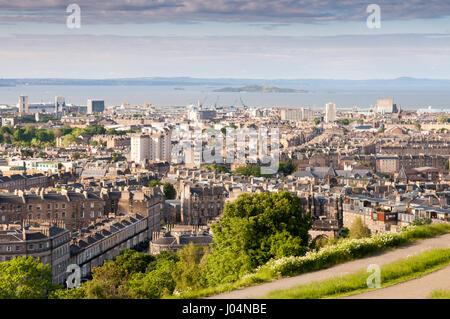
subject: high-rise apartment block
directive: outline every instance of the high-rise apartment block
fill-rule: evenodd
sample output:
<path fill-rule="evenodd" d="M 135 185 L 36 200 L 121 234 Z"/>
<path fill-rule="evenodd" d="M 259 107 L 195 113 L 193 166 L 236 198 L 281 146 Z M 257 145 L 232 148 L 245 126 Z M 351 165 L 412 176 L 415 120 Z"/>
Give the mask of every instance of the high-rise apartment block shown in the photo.
<path fill-rule="evenodd" d="M 20 95 L 18 103 L 19 113 L 28 113 L 29 109 L 28 96 L 22 95 Z"/>
<path fill-rule="evenodd" d="M 160 161 L 169 162 L 171 157 L 171 131 L 167 129 L 162 130 L 164 131 L 143 133 L 132 136 L 131 141 L 131 149 L 130 160 L 136 163 L 140 163 L 146 160 L 151 161 Z"/>
<path fill-rule="evenodd" d="M 375 113 L 383 113 L 381 114 L 388 113 L 395 113 L 397 112 L 397 108 L 396 104 L 393 103 L 393 99 L 391 98 L 378 98 L 377 100 L 377 104 L 374 109 Z"/>
<path fill-rule="evenodd" d="M 87 114 L 99 113 L 103 113 L 104 111 L 105 105 L 103 100 L 93 100 L 89 99 L 87 102 Z"/>
<path fill-rule="evenodd" d="M 312 110 L 308 108 L 304 108 L 302 107 L 300 108 L 284 108 L 280 110 L 280 114 L 281 120 L 286 121 L 308 121 L 313 119 L 314 118 L 314 114 Z"/>
<path fill-rule="evenodd" d="M 327 103 L 325 109 L 325 121 L 326 123 L 330 123 L 336 121 L 336 105 L 333 103 Z"/>
<path fill-rule="evenodd" d="M 58 114 L 62 113 L 64 108 L 65 108 L 65 98 L 62 96 L 56 96 L 55 99 L 55 113 Z"/>

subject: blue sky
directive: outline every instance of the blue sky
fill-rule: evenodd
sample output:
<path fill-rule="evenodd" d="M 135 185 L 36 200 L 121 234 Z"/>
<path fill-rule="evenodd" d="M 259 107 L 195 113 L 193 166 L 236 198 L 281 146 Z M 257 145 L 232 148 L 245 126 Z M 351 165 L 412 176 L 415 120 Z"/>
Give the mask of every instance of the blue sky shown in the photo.
<path fill-rule="evenodd" d="M 227 77 L 244 78 L 313 78 L 346 79 L 394 78 L 404 76 L 423 78 L 450 78 L 450 3 L 433 0 L 388 1 L 312 0 L 308 1 L 282 0 L 121 0 L 99 1 L 28 0 L 14 1 L 0 0 L 0 77 L 7 78 L 17 77 L 102 78 L 153 76 Z M 66 7 L 71 3 L 77 3 L 81 9 L 81 29 L 68 29 Z M 381 7 L 381 29 L 369 29 L 366 24 L 367 14 L 366 9 L 373 2 Z"/>

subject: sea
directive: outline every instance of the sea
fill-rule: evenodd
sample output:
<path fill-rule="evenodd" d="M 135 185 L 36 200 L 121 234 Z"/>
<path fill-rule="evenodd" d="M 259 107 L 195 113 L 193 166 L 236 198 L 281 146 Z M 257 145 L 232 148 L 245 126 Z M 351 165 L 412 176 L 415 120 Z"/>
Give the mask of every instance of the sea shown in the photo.
<path fill-rule="evenodd" d="M 322 110 L 327 102 L 335 103 L 338 109 L 352 109 L 356 107 L 361 110 L 372 108 L 376 103 L 378 97 L 393 98 L 395 103 L 403 109 L 417 110 L 431 108 L 435 111 L 450 112 L 450 91 L 441 88 L 433 89 L 428 88 L 420 89 L 363 89 L 359 88 L 345 89 L 321 89 L 309 91 L 305 93 L 261 93 L 239 92 L 214 92 L 218 87 L 205 85 L 201 86 L 171 86 L 159 85 L 155 86 L 127 85 L 86 86 L 78 85 L 74 86 L 66 85 L 41 85 L 37 86 L 26 85 L 22 86 L 0 87 L 0 105 L 16 105 L 19 96 L 23 94 L 28 96 L 30 104 L 37 103 L 53 103 L 55 96 L 64 96 L 67 104 L 86 106 L 88 99 L 99 99 L 104 100 L 107 106 L 121 105 L 124 101 L 131 105 L 141 105 L 149 103 L 155 106 L 185 106 L 200 103 L 205 106 L 212 106 L 216 105 L 227 106 L 233 105 L 238 106 L 245 105 L 251 107 L 309 107 L 313 109 Z"/>

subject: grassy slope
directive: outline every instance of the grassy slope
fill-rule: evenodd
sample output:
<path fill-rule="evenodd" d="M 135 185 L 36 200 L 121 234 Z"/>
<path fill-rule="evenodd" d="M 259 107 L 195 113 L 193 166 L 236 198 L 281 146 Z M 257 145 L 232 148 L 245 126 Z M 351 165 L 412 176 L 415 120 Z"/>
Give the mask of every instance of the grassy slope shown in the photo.
<path fill-rule="evenodd" d="M 367 287 L 367 279 L 371 273 L 365 271 L 361 271 L 356 273 L 309 284 L 299 286 L 284 290 L 273 291 L 266 296 L 267 298 L 280 299 L 307 299 L 334 298 L 356 294 L 375 289 Z M 388 264 L 380 267 L 381 273 L 381 278 L 380 289 L 417 278 L 442 268 L 450 263 L 450 249 L 438 249 L 430 251 Z"/>
<path fill-rule="evenodd" d="M 429 299 L 450 299 L 450 290 L 436 290 L 438 291 L 434 291 L 428 298 Z"/>
<path fill-rule="evenodd" d="M 177 298 L 193 299 L 206 297 L 239 289 L 275 280 L 281 278 L 278 276 L 274 276 L 268 269 L 262 269 L 257 271 L 251 276 L 245 276 L 237 281 L 230 283 L 226 283 L 216 286 L 189 292 L 185 292 L 180 295 L 168 296 L 164 298 L 170 299 Z M 406 244 L 419 240 L 434 237 L 445 234 L 450 233 L 450 224 L 436 224 L 438 225 L 424 226 L 417 227 L 413 232 L 408 233 L 407 240 L 403 243 Z M 322 268 L 314 269 L 317 270 L 328 268 L 338 264 L 359 258 L 355 258 L 348 260 L 344 260 L 341 262 L 337 262 L 333 265 L 324 265 Z M 374 252 L 360 258 L 370 256 L 380 251 L 374 251 Z M 396 249 L 391 247 L 387 247 L 381 251 Z M 296 275 L 294 273 L 290 276 Z"/>

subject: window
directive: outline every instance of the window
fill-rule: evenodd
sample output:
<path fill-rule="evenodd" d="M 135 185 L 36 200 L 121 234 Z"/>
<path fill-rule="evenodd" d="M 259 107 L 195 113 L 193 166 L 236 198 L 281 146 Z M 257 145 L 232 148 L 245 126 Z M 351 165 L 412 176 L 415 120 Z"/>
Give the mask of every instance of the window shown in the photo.
<path fill-rule="evenodd" d="M 102 215 L 101 211 L 98 211 L 98 217 L 100 218 Z"/>
<path fill-rule="evenodd" d="M 66 205 L 64 204 L 62 204 L 62 209 L 65 209 L 66 207 Z"/>
<path fill-rule="evenodd" d="M 96 217 L 95 216 L 95 212 L 93 211 L 91 211 L 90 216 L 92 218 Z"/>
<path fill-rule="evenodd" d="M 94 203 L 91 203 L 90 206 L 92 208 L 94 208 Z"/>
<path fill-rule="evenodd" d="M 36 209 L 39 211 L 41 208 L 41 206 L 39 205 L 35 207 L 37 208 Z"/>
<path fill-rule="evenodd" d="M 29 249 L 32 250 L 33 250 L 33 246 L 34 247 L 32 243 L 30 246 L 29 244 Z"/>
<path fill-rule="evenodd" d="M 55 204 L 55 209 L 58 209 L 58 204 Z"/>
<path fill-rule="evenodd" d="M 29 205 L 29 211 L 32 211 L 32 205 Z"/>
<path fill-rule="evenodd" d="M 12 251 L 12 247 L 11 246 L 7 246 L 6 249 L 7 252 L 11 252 Z"/>
<path fill-rule="evenodd" d="M 51 204 L 48 204 L 47 206 L 48 210 L 51 210 Z"/>
<path fill-rule="evenodd" d="M 15 249 L 16 247 L 16 251 L 20 251 L 21 250 L 21 246 L 16 246 Z"/>

